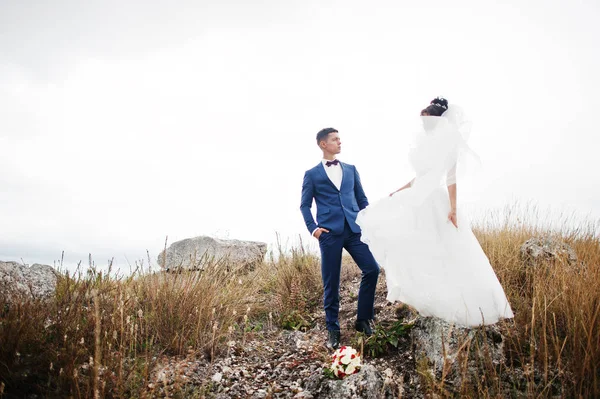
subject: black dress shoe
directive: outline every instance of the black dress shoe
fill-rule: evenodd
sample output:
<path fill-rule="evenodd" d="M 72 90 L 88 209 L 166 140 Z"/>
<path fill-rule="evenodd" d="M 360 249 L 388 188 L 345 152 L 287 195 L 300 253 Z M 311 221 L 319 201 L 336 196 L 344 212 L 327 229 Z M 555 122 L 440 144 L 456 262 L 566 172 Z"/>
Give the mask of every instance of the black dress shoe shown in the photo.
<path fill-rule="evenodd" d="M 371 336 L 373 333 L 371 325 L 369 320 L 357 320 L 355 323 L 355 329 L 359 332 L 363 333 L 367 336 Z"/>
<path fill-rule="evenodd" d="M 340 345 L 340 331 L 338 330 L 328 330 L 328 338 L 327 347 L 334 350 L 338 349 Z"/>

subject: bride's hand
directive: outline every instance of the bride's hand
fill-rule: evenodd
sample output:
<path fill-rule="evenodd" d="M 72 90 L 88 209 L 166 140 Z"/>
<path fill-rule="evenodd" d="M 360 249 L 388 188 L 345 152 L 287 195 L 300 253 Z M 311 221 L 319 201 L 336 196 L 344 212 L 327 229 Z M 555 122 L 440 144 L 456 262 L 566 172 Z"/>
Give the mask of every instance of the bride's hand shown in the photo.
<path fill-rule="evenodd" d="M 451 209 L 448 215 L 448 220 L 457 228 L 458 228 L 457 219 L 456 209 Z"/>

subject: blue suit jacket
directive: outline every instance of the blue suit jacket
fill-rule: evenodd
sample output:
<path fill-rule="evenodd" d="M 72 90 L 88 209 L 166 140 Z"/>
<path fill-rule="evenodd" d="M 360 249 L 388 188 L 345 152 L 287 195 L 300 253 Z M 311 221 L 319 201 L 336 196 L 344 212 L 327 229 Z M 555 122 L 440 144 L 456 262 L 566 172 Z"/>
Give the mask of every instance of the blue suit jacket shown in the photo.
<path fill-rule="evenodd" d="M 344 221 L 347 221 L 352 231 L 356 233 L 361 232 L 360 228 L 355 222 L 358 212 L 368 206 L 368 201 L 361 184 L 360 178 L 355 166 L 340 162 L 343 172 L 343 176 L 340 190 L 339 191 L 329 178 L 321 161 L 319 164 L 305 173 L 302 189 L 301 204 L 300 209 L 307 227 L 311 234 L 318 226 L 329 230 L 331 234 L 342 234 L 344 230 Z M 313 218 L 311 209 L 314 197 L 317 208 L 317 223 Z"/>

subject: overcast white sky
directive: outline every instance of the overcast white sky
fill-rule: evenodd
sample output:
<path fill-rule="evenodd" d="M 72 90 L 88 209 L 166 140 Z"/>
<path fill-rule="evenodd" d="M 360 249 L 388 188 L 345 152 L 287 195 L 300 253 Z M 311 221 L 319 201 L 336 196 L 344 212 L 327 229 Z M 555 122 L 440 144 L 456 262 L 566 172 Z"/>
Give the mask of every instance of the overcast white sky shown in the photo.
<path fill-rule="evenodd" d="M 64 249 L 67 263 L 73 264 L 91 254 L 99 265 L 114 256 L 119 267 L 144 257 L 147 249 L 154 260 L 168 234 L 170 242 L 203 234 L 273 243 L 276 234 L 310 240 L 298 208 L 303 171 L 317 164 L 321 156 L 314 138 L 319 129 L 330 126 L 339 129 L 343 143 L 342 160 L 357 165 L 371 203 L 412 178 L 406 159 L 408 138 L 418 122 L 419 111 L 439 94 L 467 110 L 474 124 L 471 144 L 484 161 L 484 177 L 460 187 L 464 205 L 486 210 L 517 201 L 532 201 L 544 207 L 600 218 L 600 179 L 597 165 L 600 95 L 600 4 L 596 1 L 378 1 L 130 1 L 57 1 L 0 0 L 0 260 L 52 263 Z"/>

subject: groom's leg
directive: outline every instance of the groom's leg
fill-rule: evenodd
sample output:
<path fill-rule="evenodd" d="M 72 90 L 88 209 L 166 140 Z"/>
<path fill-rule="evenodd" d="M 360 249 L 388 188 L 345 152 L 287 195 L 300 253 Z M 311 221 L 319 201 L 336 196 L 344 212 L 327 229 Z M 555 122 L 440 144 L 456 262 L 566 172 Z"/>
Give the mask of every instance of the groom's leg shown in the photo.
<path fill-rule="evenodd" d="M 340 330 L 340 326 L 338 321 L 339 307 L 339 292 L 342 251 L 344 240 L 344 235 L 333 235 L 329 233 L 322 233 L 319 239 L 319 244 L 321 252 L 321 269 L 324 292 L 324 307 L 326 319 L 326 325 L 328 330 Z"/>
<path fill-rule="evenodd" d="M 367 245 L 360 240 L 361 234 L 352 232 L 348 226 L 346 231 L 345 238 L 344 247 L 349 253 L 362 272 L 362 277 L 358 297 L 357 320 L 369 320 L 374 318 L 374 303 L 376 287 L 380 270 L 378 265 Z"/>

